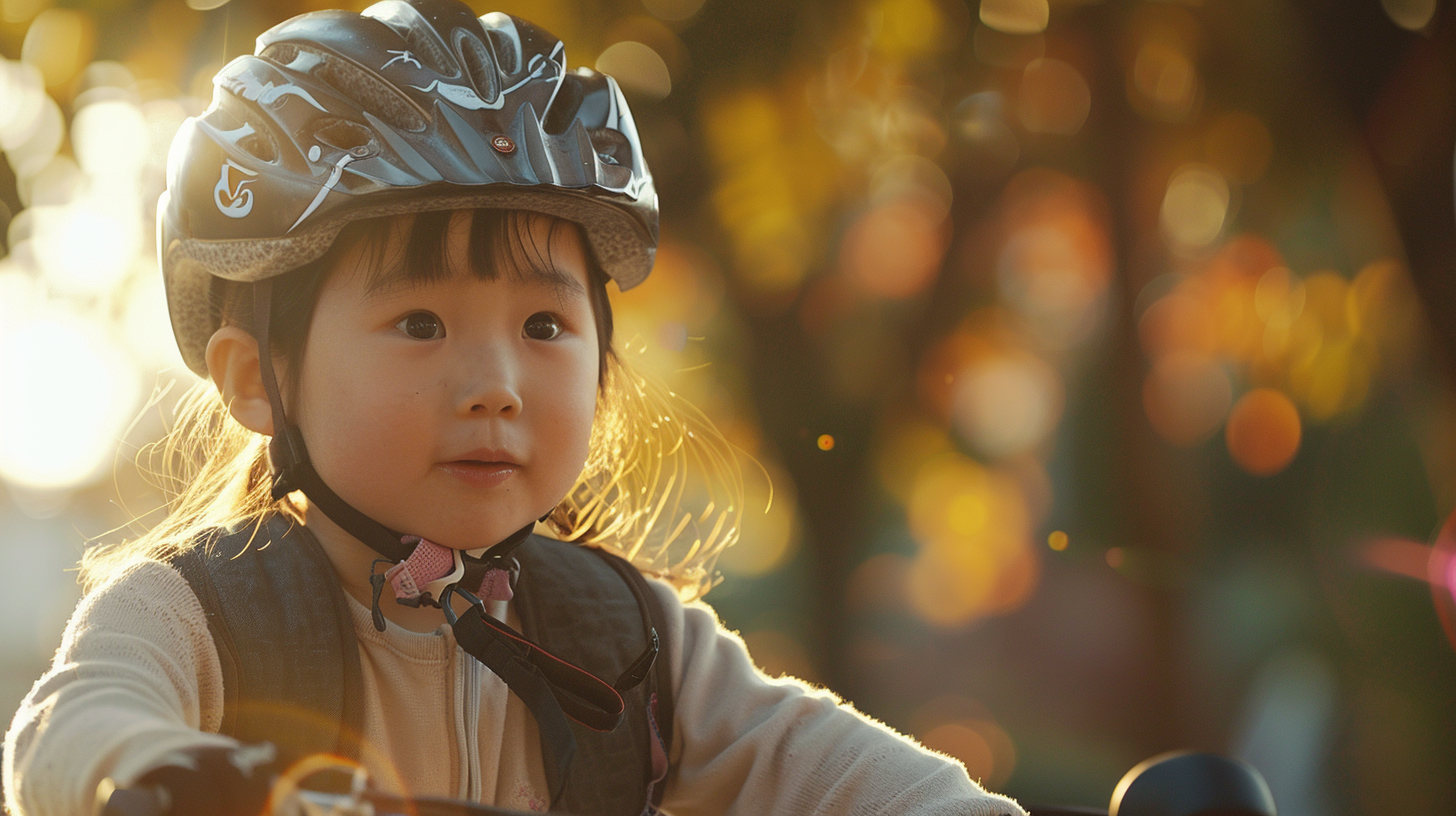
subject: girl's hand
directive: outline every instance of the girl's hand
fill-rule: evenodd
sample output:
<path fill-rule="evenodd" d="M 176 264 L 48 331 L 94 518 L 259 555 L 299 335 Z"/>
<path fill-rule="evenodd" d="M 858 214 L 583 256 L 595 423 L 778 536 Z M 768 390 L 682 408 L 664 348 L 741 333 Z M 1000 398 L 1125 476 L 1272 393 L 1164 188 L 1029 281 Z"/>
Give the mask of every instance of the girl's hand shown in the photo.
<path fill-rule="evenodd" d="M 147 773 L 137 781 L 133 790 L 145 790 L 155 794 L 156 816 L 259 816 L 265 812 L 276 771 L 273 765 L 274 751 L 270 744 L 233 748 L 205 747 L 168 755 L 165 764 Z M 103 814 L 131 813 L 124 802 L 113 797 Z"/>

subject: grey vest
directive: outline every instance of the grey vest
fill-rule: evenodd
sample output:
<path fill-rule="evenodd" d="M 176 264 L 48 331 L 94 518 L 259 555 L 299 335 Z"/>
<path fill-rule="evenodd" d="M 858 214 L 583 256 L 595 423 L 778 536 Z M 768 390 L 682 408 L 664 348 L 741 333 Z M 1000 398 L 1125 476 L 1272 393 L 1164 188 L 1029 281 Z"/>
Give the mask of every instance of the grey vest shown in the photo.
<path fill-rule="evenodd" d="M 310 531 L 276 515 L 259 529 L 217 534 L 173 559 L 174 565 L 188 581 L 204 608 L 222 667 L 225 700 L 221 732 L 246 743 L 272 742 L 285 765 L 312 753 L 328 752 L 357 759 L 363 718 L 362 669 L 347 600 L 331 563 Z M 627 562 L 603 551 L 532 535 L 514 553 L 521 566 L 514 602 L 523 633 L 549 652 L 613 683 L 646 648 L 653 630 L 665 632 L 664 615 L 642 575 Z M 652 785 L 653 726 L 668 752 L 674 715 L 666 645 L 645 681 L 623 694 L 627 714 L 613 732 L 597 732 L 571 721 L 578 745 L 558 808 L 580 816 L 640 816 L 661 799 L 663 784 Z M 548 784 L 557 783 L 548 764 Z"/>

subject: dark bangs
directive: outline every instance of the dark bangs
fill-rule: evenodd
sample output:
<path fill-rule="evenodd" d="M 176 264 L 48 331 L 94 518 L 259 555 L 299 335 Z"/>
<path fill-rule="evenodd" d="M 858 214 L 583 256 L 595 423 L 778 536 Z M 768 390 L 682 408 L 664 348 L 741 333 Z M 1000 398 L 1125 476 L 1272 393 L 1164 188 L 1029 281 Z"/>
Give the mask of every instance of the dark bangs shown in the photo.
<path fill-rule="evenodd" d="M 468 211 L 470 220 L 465 270 L 451 269 L 449 250 L 451 210 L 357 221 L 345 226 L 326 255 L 279 278 L 274 287 L 270 333 L 275 352 L 294 362 L 300 357 L 308 326 L 324 280 L 344 255 L 357 248 L 367 291 L 372 293 L 445 281 L 462 271 L 482 281 L 496 281 L 503 272 L 516 280 L 545 280 L 565 290 L 575 285 L 553 262 L 549 243 L 563 230 L 581 230 L 577 224 L 557 218 L 518 210 L 476 209 Z M 613 321 L 605 286 L 608 278 L 593 255 L 584 235 L 579 235 L 587 261 L 587 294 L 595 321 L 599 348 L 599 382 L 605 382 L 607 356 L 612 353 Z M 548 219 L 547 241 L 543 242 L 530 229 L 532 218 Z"/>

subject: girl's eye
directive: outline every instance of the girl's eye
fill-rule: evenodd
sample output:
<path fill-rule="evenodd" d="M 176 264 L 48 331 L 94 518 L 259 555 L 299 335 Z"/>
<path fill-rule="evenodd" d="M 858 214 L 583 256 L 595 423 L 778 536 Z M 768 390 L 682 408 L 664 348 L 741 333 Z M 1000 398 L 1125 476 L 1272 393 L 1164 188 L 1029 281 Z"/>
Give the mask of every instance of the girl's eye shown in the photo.
<path fill-rule="evenodd" d="M 560 335 L 564 329 L 559 319 L 554 315 L 544 312 L 540 312 L 533 315 L 526 320 L 523 331 L 526 337 L 537 340 L 551 340 Z"/>
<path fill-rule="evenodd" d="M 406 316 L 396 324 L 396 328 L 413 338 L 421 340 L 431 340 L 443 338 L 445 334 L 444 326 L 437 316 L 428 312 L 414 312 Z"/>

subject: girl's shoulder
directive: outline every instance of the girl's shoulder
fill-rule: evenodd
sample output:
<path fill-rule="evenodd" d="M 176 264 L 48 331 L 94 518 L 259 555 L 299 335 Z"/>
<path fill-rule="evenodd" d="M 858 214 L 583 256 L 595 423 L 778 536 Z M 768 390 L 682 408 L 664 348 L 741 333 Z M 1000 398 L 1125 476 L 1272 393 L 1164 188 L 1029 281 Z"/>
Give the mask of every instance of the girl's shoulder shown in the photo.
<path fill-rule="evenodd" d="M 137 558 L 119 564 L 113 572 L 83 596 L 67 628 L 66 639 L 70 641 L 97 630 L 114 631 L 121 630 L 137 634 L 172 635 L 181 634 L 188 638 L 207 632 L 207 622 L 202 607 L 187 581 L 171 563 L 151 558 Z"/>

